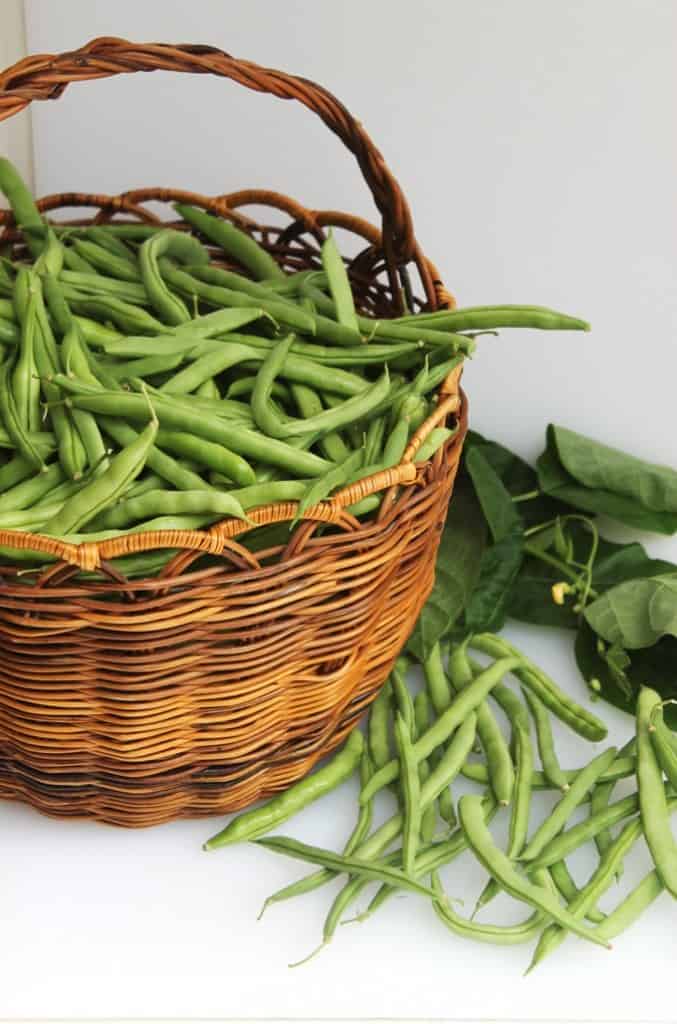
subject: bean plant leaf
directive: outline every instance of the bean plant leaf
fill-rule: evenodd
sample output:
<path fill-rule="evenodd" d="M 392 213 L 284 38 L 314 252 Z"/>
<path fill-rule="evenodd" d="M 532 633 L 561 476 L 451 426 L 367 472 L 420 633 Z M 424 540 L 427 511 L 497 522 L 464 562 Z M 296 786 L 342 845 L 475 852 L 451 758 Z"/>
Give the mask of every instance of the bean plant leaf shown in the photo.
<path fill-rule="evenodd" d="M 438 553 L 434 587 L 409 639 L 408 647 L 418 659 L 425 660 L 438 640 L 448 632 L 467 604 L 479 575 L 481 558 L 487 542 L 487 527 L 471 484 L 463 474 L 458 475 Z"/>
<path fill-rule="evenodd" d="M 630 580 L 613 587 L 587 607 L 584 612 L 586 620 L 593 630 L 609 644 L 617 644 L 629 650 L 651 647 L 665 635 L 677 636 L 677 572 L 676 574 Z"/>
<path fill-rule="evenodd" d="M 523 459 L 499 443 L 488 439 L 473 431 L 469 431 L 465 443 L 464 448 L 467 457 L 473 448 L 478 448 L 499 477 L 512 498 L 537 492 L 540 487 L 536 470 Z M 526 528 L 552 520 L 559 514 L 571 510 L 570 506 L 542 494 L 518 502 L 517 508 Z"/>
<path fill-rule="evenodd" d="M 539 484 L 544 493 L 592 514 L 603 514 L 633 527 L 669 535 L 677 531 L 677 471 L 667 467 L 649 463 L 571 431 L 551 424 L 547 429 L 545 450 L 537 462 Z"/>
<path fill-rule="evenodd" d="M 575 656 L 580 673 L 587 684 L 594 679 L 600 688 L 598 693 L 604 700 L 634 716 L 637 695 L 641 685 L 649 685 L 659 693 L 664 700 L 677 698 L 677 639 L 672 636 L 665 636 L 652 647 L 624 652 L 626 656 L 623 660 L 618 647 L 611 649 L 606 647 L 584 619 L 579 626 L 575 643 Z M 677 708 L 670 705 L 665 708 L 665 716 L 673 728 L 677 728 Z M 623 676 L 623 682 L 619 677 L 619 671 Z"/>
<path fill-rule="evenodd" d="M 472 482 L 483 513 L 492 535 L 494 542 L 498 542 L 513 534 L 522 532 L 522 521 L 509 493 L 498 475 L 484 455 L 480 447 L 473 447 L 466 454 L 465 465 Z"/>
<path fill-rule="evenodd" d="M 524 526 L 516 506 L 498 474 L 484 455 L 481 446 L 476 446 L 467 453 L 465 463 L 494 542 L 482 555 L 478 582 L 470 598 L 465 614 L 465 628 L 467 632 L 499 631 L 505 623 L 510 594 L 524 557 Z"/>
<path fill-rule="evenodd" d="M 482 557 L 478 582 L 471 596 L 465 612 L 465 629 L 468 634 L 488 631 L 497 632 L 503 628 L 507 617 L 511 592 L 522 563 L 524 554 L 522 531 L 509 534 L 486 549 Z"/>

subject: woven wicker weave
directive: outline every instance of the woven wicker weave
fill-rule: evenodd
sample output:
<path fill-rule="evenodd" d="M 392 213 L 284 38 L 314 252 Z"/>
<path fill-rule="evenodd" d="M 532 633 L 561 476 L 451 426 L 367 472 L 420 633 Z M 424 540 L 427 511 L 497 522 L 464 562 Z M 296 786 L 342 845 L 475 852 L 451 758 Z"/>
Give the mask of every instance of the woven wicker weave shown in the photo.
<path fill-rule="evenodd" d="M 436 411 L 414 436 L 400 466 L 353 486 L 306 512 L 287 544 L 252 553 L 237 540 L 250 527 L 231 519 L 204 531 L 149 533 L 77 546 L 30 534 L 0 531 L 0 546 L 37 549 L 51 557 L 46 568 L 32 574 L 0 566 L 0 797 L 25 801 L 49 814 L 84 816 L 124 826 L 145 826 L 176 818 L 234 811 L 291 784 L 340 743 L 378 693 L 432 586 L 436 553 L 466 429 L 466 405 L 455 373 L 441 387 Z M 454 304 L 416 242 L 407 202 L 364 129 L 332 95 L 313 83 L 229 57 L 221 51 L 201 46 L 137 45 L 118 39 L 100 39 L 71 54 L 31 57 L 0 74 L 0 120 L 21 110 L 34 99 L 57 98 L 69 82 L 158 68 L 222 75 L 258 91 L 299 100 L 321 117 L 355 155 L 382 216 L 382 232 L 360 219 L 333 211 L 312 211 L 276 192 L 248 191 L 212 198 L 166 189 L 145 189 L 118 196 L 67 194 L 41 200 L 42 211 L 81 206 L 91 211 L 79 223 L 159 219 L 144 203 L 182 199 L 227 217 L 254 235 L 287 270 L 317 267 L 325 226 L 342 227 L 365 239 L 366 247 L 347 264 L 360 309 L 383 318 L 400 312 L 403 293 L 410 308 L 433 309 Z M 177 552 L 158 578 L 128 581 L 110 563 L 120 555 L 160 548 Z M 458 421 L 456 436 L 426 464 L 413 463 L 419 444 L 437 423 Z M 386 492 L 379 513 L 372 521 L 359 522 L 344 510 L 367 493 Z M 271 206 L 289 217 L 285 227 L 259 226 L 241 211 L 250 204 Z M 249 513 L 258 526 L 293 520 L 297 504 L 265 506 Z M 22 253 L 24 243 L 9 213 L 0 212 L 1 242 Z M 423 297 L 413 295 L 407 266 L 417 267 Z"/>

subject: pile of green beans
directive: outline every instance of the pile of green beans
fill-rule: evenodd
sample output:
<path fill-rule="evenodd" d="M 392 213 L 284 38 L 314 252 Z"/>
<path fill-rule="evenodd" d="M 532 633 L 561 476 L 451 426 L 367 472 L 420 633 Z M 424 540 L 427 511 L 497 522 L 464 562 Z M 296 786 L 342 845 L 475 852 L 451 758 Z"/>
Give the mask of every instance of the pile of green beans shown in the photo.
<path fill-rule="evenodd" d="M 551 716 L 589 742 L 603 741 L 607 728 L 591 712 L 572 701 L 539 667 L 500 636 L 484 633 L 444 647 L 438 643 L 420 666 L 409 654 L 401 656 L 373 704 L 363 728 L 353 730 L 342 750 L 313 774 L 265 804 L 238 815 L 204 845 L 208 851 L 247 839 L 285 856 L 315 865 L 316 870 L 268 897 L 263 908 L 315 890 L 338 877 L 343 883 L 326 916 L 320 949 L 332 940 L 340 923 L 366 920 L 395 893 L 406 890 L 428 899 L 437 918 L 455 935 L 478 942 L 508 945 L 535 942 L 529 972 L 571 934 L 605 948 L 664 891 L 677 897 L 677 846 L 670 828 L 670 815 L 677 810 L 677 741 L 663 719 L 663 703 L 656 692 L 643 687 L 638 700 L 636 733 L 622 749 L 606 747 L 577 769 L 562 769 L 556 752 Z M 355 774 L 359 775 L 359 808 L 355 827 L 341 854 L 269 832 Z M 439 872 L 467 850 L 488 873 L 471 917 L 455 911 Z M 607 915 L 597 905 L 621 874 L 624 860 L 641 837 L 645 839 L 652 862 L 651 872 Z M 501 892 L 526 905 L 529 914 L 517 924 L 503 925 L 481 921 L 476 915 Z M 579 888 L 568 869 L 567 858 L 587 844 L 596 852 L 596 866 L 587 883 Z M 533 804 L 539 790 L 555 791 L 559 798 L 536 828 L 531 825 Z M 497 844 L 488 825 L 502 811 L 509 817 L 506 849 Z M 372 831 L 377 795 L 395 802 L 390 817 Z M 379 884 L 366 909 L 345 918 L 368 886 Z M 613 791 L 619 780 L 636 781 L 636 791 L 612 801 Z M 585 816 L 574 825 L 570 819 L 583 807 Z M 490 657 L 489 663 L 479 661 L 471 652 Z M 511 675 L 522 690 L 507 684 Z"/>
<path fill-rule="evenodd" d="M 536 306 L 500 306 L 413 314 L 380 321 L 357 310 L 349 276 L 330 231 L 323 244 L 316 269 L 287 273 L 252 237 L 220 218 L 182 204 L 176 208 L 193 233 L 135 223 L 61 228 L 45 222 L 13 165 L 0 158 L 0 184 L 27 245 L 0 261 L 0 523 L 4 530 L 28 531 L 79 541 L 157 528 L 196 529 L 227 517 L 245 519 L 252 507 L 298 500 L 299 516 L 343 487 L 398 464 L 415 431 L 435 407 L 437 389 L 446 376 L 473 352 L 475 332 L 504 326 L 586 330 L 585 322 Z M 428 437 L 416 458 L 427 461 L 450 439 L 454 430 L 439 425 Z M 372 515 L 382 498 L 373 494 L 348 510 L 358 516 Z M 222 265 L 213 264 L 206 243 L 219 247 Z M 4 561 L 18 559 L 19 553 L 9 547 L 0 552 Z M 148 572 L 148 555 L 138 557 L 138 572 Z M 124 571 L 134 575 L 136 562 L 128 557 Z"/>

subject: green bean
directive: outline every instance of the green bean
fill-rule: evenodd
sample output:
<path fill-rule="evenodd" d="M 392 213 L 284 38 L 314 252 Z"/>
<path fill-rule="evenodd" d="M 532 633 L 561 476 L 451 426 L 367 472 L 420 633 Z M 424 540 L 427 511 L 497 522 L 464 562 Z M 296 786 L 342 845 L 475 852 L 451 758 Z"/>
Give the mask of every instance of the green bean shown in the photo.
<path fill-rule="evenodd" d="M 190 433 L 162 429 L 157 432 L 156 446 L 186 457 L 227 477 L 242 488 L 256 483 L 254 471 L 246 460 L 223 446 L 194 436 Z"/>
<path fill-rule="evenodd" d="M 439 716 L 449 707 L 452 701 L 452 692 L 445 672 L 439 643 L 436 643 L 423 665 L 426 688 L 435 713 Z M 447 788 L 440 794 L 439 803 L 439 815 L 452 826 L 457 822 L 451 789 Z M 435 750 L 431 755 L 434 764 L 439 755 Z"/>
<path fill-rule="evenodd" d="M 470 307 L 400 318 L 395 323 L 414 323 L 422 321 L 429 325 L 436 324 L 440 330 L 466 331 L 471 330 L 490 330 L 506 327 L 522 327 L 549 330 L 575 330 L 590 331 L 589 323 L 546 308 L 538 306 L 503 305 Z"/>
<path fill-rule="evenodd" d="M 315 890 L 335 878 L 335 872 L 326 868 L 321 868 L 316 871 L 283 888 L 266 898 L 257 919 L 261 918 L 270 905 L 303 895 Z M 373 801 L 360 807 L 357 822 L 343 850 L 344 856 L 350 856 L 367 838 L 371 825 L 373 814 Z M 360 762 L 360 788 L 366 785 L 373 772 L 373 765 L 368 751 L 365 745 Z"/>
<path fill-rule="evenodd" d="M 515 779 L 515 775 L 509 750 L 498 725 L 486 701 L 477 708 L 478 726 L 478 737 L 485 754 L 491 786 L 499 804 L 507 806 L 511 801 Z M 449 678 L 454 690 L 458 693 L 473 681 L 473 668 L 467 656 L 466 643 L 458 644 L 452 651 L 449 660 Z"/>
<path fill-rule="evenodd" d="M 530 709 L 535 726 L 538 749 L 545 776 L 552 783 L 553 787 L 565 791 L 569 789 L 569 783 L 562 771 L 557 758 L 549 716 L 539 697 L 534 693 L 523 687 L 522 692 L 527 705 Z"/>
<path fill-rule="evenodd" d="M 649 687 L 641 687 L 637 703 L 637 774 L 640 814 L 647 843 L 656 869 L 667 891 L 677 899 L 677 847 L 671 829 L 661 768 L 656 757 L 649 729 L 655 708 L 662 703 L 660 696 Z"/>
<path fill-rule="evenodd" d="M 421 877 L 429 874 L 433 874 L 440 868 L 454 860 L 467 849 L 467 842 L 463 831 L 459 827 L 449 839 L 441 842 L 434 842 L 423 847 L 417 858 L 415 869 L 415 877 Z M 397 891 L 395 887 L 382 885 L 377 892 L 366 910 L 353 919 L 360 922 L 365 920 L 369 917 L 392 895 Z M 493 797 L 483 799 L 483 805 L 488 823 L 492 819 L 498 808 Z M 395 864 L 399 856 L 399 851 L 384 859 Z"/>
<path fill-rule="evenodd" d="M 200 476 L 185 467 L 154 445 L 148 452 L 147 461 L 147 466 L 177 489 L 186 491 L 199 490 L 205 487 L 205 482 Z M 120 419 L 103 416 L 98 419 L 102 429 L 121 447 L 127 447 L 135 442 L 139 435 L 136 431 Z"/>
<path fill-rule="evenodd" d="M 235 343 L 221 346 L 201 356 L 179 373 L 169 379 L 160 390 L 163 394 L 189 394 L 207 380 L 211 379 L 234 366 L 247 360 L 250 356 L 250 350 L 248 346 Z"/>
<path fill-rule="evenodd" d="M 316 391 L 304 384 L 292 383 L 291 388 L 291 396 L 294 400 L 302 417 L 309 418 L 319 414 L 323 409 L 321 400 Z M 351 454 L 349 449 L 338 432 L 331 432 L 320 438 L 318 445 L 324 457 L 336 463 L 341 463 Z M 271 395 L 275 397 L 275 387 L 280 385 L 278 380 L 273 385 Z"/>
<path fill-rule="evenodd" d="M 550 815 L 531 838 L 520 856 L 523 861 L 535 860 L 564 827 L 574 811 L 585 798 L 605 770 L 610 766 L 616 755 L 616 748 L 609 748 L 591 761 L 579 774 L 554 808 Z"/>
<path fill-rule="evenodd" d="M 18 420 L 25 431 L 38 431 L 40 423 L 40 409 L 39 405 L 40 383 L 37 377 L 34 356 L 35 335 L 38 329 L 37 314 L 37 298 L 31 294 L 25 319 L 22 324 L 20 345 L 12 376 L 12 388 Z"/>
<path fill-rule="evenodd" d="M 547 870 L 557 889 L 570 910 L 571 910 L 571 904 L 578 898 L 580 891 L 570 873 L 565 861 L 563 860 L 550 866 Z M 597 924 L 604 920 L 604 914 L 596 910 L 592 905 L 584 915 L 592 923 Z"/>
<path fill-rule="evenodd" d="M 544 704 L 559 718 L 580 735 L 592 741 L 603 740 L 607 734 L 607 728 L 601 721 L 562 692 L 548 676 L 528 659 L 522 655 L 521 662 L 514 673 L 525 686 L 537 695 Z M 485 633 L 474 635 L 470 642 L 472 647 L 494 657 L 501 658 L 520 655 L 504 638 Z"/>
<path fill-rule="evenodd" d="M 559 801 L 550 815 L 543 823 L 521 853 L 520 860 L 536 860 L 543 851 L 560 832 L 569 818 L 590 792 L 598 778 L 609 766 L 618 753 L 613 747 L 600 754 L 581 770 L 568 790 Z"/>
<path fill-rule="evenodd" d="M 226 254 L 232 257 L 257 278 L 284 279 L 284 273 L 272 257 L 253 238 L 227 221 L 215 217 L 197 208 L 184 204 L 174 204 L 178 214 L 207 238 L 221 247 Z"/>
<path fill-rule="evenodd" d="M 10 363 L 5 363 L 0 369 L 0 410 L 5 428 L 13 441 L 18 454 L 36 470 L 42 473 L 47 472 L 40 448 L 35 445 L 30 434 L 21 421 L 19 417 L 10 383 Z"/>
<path fill-rule="evenodd" d="M 589 912 L 608 889 L 627 855 L 632 847 L 642 835 L 642 824 L 639 819 L 627 824 L 621 833 L 604 852 L 594 874 L 586 885 L 568 905 L 569 912 L 581 918 Z M 542 933 L 532 959 L 529 970 L 536 966 L 566 938 L 566 933 L 556 925 L 551 924 Z M 668 805 L 670 811 L 677 809 L 677 799 L 673 798 Z M 608 919 L 604 918 L 602 924 Z"/>
<path fill-rule="evenodd" d="M 371 419 L 367 430 L 365 442 L 365 464 L 369 465 L 375 463 L 381 459 L 382 453 L 383 440 L 386 424 L 386 419 L 384 415 Z"/>
<path fill-rule="evenodd" d="M 312 453 L 294 449 L 289 445 L 271 438 L 267 438 L 247 429 L 231 427 L 228 422 L 209 418 L 197 413 L 192 413 L 183 405 L 174 403 L 169 397 L 159 397 L 153 394 L 153 405 L 162 427 L 190 433 L 221 445 L 248 458 L 278 466 L 302 477 L 319 476 L 329 468 L 331 464 Z M 143 420 L 147 414 L 147 405 L 142 395 L 94 389 L 59 375 L 54 382 L 71 396 L 70 400 L 74 408 L 82 408 L 102 415 L 134 420 Z"/>
<path fill-rule="evenodd" d="M 232 495 L 237 498 L 245 511 L 257 507 L 274 503 L 293 501 L 299 500 L 308 485 L 302 480 L 294 480 L 292 481 L 278 481 L 258 483 L 248 487 L 230 491 Z"/>
<path fill-rule="evenodd" d="M 309 483 L 299 504 L 296 519 L 301 518 L 307 510 L 325 499 L 335 490 L 345 485 L 353 472 L 362 464 L 364 454 L 362 449 L 350 454 L 345 460 L 331 469 L 321 477 L 317 478 Z"/>
<path fill-rule="evenodd" d="M 613 779 L 609 781 L 598 782 L 593 789 L 590 798 L 590 814 L 596 814 L 609 805 L 617 779 Z M 594 838 L 594 843 L 601 858 L 614 841 L 613 836 L 610 829 L 603 829 Z M 635 746 L 635 736 L 620 749 L 614 763 L 615 765 L 628 754 Z M 617 881 L 621 878 L 624 864 L 620 863 L 616 870 Z"/>
<path fill-rule="evenodd" d="M 414 746 L 416 757 L 421 759 L 429 756 L 435 748 L 443 744 L 460 725 L 469 714 L 474 711 L 503 676 L 519 664 L 519 658 L 505 658 L 497 661 L 487 669 L 468 686 L 464 688 L 453 703 L 424 735 L 419 738 Z M 399 775 L 399 762 L 392 760 L 375 774 L 361 796 L 362 801 L 368 799 L 370 795 L 397 779 Z"/>
<path fill-rule="evenodd" d="M 325 275 L 315 270 L 307 270 L 291 273 L 283 273 L 282 278 L 273 278 L 261 279 L 261 284 L 270 290 L 280 295 L 291 295 L 296 296 L 301 304 L 305 301 L 313 301 L 311 300 L 305 300 L 303 296 L 299 296 L 300 288 L 304 281 L 311 279 L 321 278 L 324 280 Z"/>
<path fill-rule="evenodd" d="M 532 883 L 518 872 L 509 858 L 495 844 L 485 823 L 481 797 L 467 795 L 459 800 L 459 818 L 469 845 L 480 862 L 505 891 L 514 898 L 527 903 L 549 915 L 552 919 L 580 937 L 603 946 L 607 945 L 606 941 L 598 937 L 596 932 L 582 925 L 580 921 L 561 907 L 557 899 L 545 885 Z"/>
<path fill-rule="evenodd" d="M 371 706 L 368 722 L 368 743 L 372 761 L 376 770 L 382 767 L 391 759 L 388 726 L 392 688 L 389 679 L 382 688 Z"/>
<path fill-rule="evenodd" d="M 400 764 L 401 791 L 403 796 L 403 869 L 408 876 L 413 870 L 418 847 L 422 815 L 420 803 L 420 793 L 421 787 L 418 762 L 415 756 L 413 748 L 412 730 L 413 722 L 408 724 L 399 710 L 395 715 L 394 732 Z"/>
<path fill-rule="evenodd" d="M 141 476 L 131 483 L 125 491 L 123 496 L 125 501 L 130 500 L 148 492 L 161 489 L 165 489 L 165 482 L 162 477 L 154 473 L 148 473 Z M 120 508 L 118 503 L 114 508 Z"/>
<path fill-rule="evenodd" d="M 422 344 L 408 342 L 386 345 L 364 345 L 345 347 L 338 347 L 308 342 L 295 338 L 290 350 L 293 353 L 329 366 L 344 367 L 359 367 L 394 363 L 396 359 L 409 356 L 414 358 L 413 366 L 417 364 Z M 275 339 L 251 335 L 248 339 L 253 346 L 267 351 L 276 345 Z"/>
<path fill-rule="evenodd" d="M 12 459 L 0 468 L 0 496 L 35 473 L 35 469 L 31 462 L 25 459 L 21 456 L 14 456 Z M 11 441 L 10 447 L 14 448 L 14 442 Z M 46 449 L 44 454 L 50 454 Z M 35 440 L 32 442 L 37 446 Z"/>
<path fill-rule="evenodd" d="M 110 364 L 109 371 L 114 380 L 123 381 L 136 377 L 141 378 L 151 377 L 170 372 L 184 361 L 183 353 L 178 353 L 170 356 L 164 355 L 148 356 L 144 358 L 137 359 L 122 363 Z"/>
<path fill-rule="evenodd" d="M 120 495 L 128 484 L 140 474 L 145 466 L 148 453 L 154 442 L 158 427 L 157 421 L 154 417 L 136 440 L 124 450 L 113 457 L 106 471 L 100 476 L 94 479 L 75 495 L 66 501 L 61 511 L 46 524 L 45 532 L 57 536 L 75 533 L 94 518 Z"/>
<path fill-rule="evenodd" d="M 430 727 L 430 704 L 426 691 L 420 691 L 414 699 L 414 730 L 411 737 L 415 740 Z M 436 823 L 436 814 L 435 807 L 432 803 L 425 811 L 421 812 L 421 843 L 426 844 L 431 842 L 435 833 Z M 419 781 L 421 788 L 430 776 L 430 764 L 424 759 L 419 764 Z M 448 788 L 442 792 L 449 792 Z"/>
<path fill-rule="evenodd" d="M 75 238 L 72 243 L 75 251 L 102 273 L 127 282 L 139 282 L 140 274 L 135 262 L 129 258 L 127 254 L 123 256 L 111 250 L 108 245 L 104 246 L 97 240 Z"/>
<path fill-rule="evenodd" d="M 199 491 L 184 491 L 150 490 L 133 498 L 125 498 L 98 516 L 96 522 L 97 530 L 125 529 L 137 522 L 164 515 L 177 516 L 195 515 L 210 516 L 220 519 L 231 517 L 245 519 L 245 513 L 236 498 L 229 494 L 213 490 L 204 489 Z"/>
<path fill-rule="evenodd" d="M 608 941 L 614 938 L 633 924 L 665 889 L 656 869 L 652 869 L 639 884 L 605 919 L 597 928 L 598 935 Z"/>
<path fill-rule="evenodd" d="M 215 380 L 213 378 L 203 382 L 195 391 L 195 395 L 198 397 L 202 397 L 221 402 L 222 398 L 219 388 Z"/>
<path fill-rule="evenodd" d="M 26 230 L 26 240 L 31 253 L 35 257 L 39 256 L 44 245 L 45 224 L 29 191 L 13 164 L 6 158 L 0 156 L 0 190 L 7 198 L 18 226 L 23 229 L 37 229 L 35 234 Z"/>
<path fill-rule="evenodd" d="M 64 261 L 64 248 L 52 228 L 48 226 L 46 230 L 46 242 L 40 255 L 34 265 L 34 270 L 38 275 L 42 277 L 47 274 L 57 276 L 62 272 Z"/>
<path fill-rule="evenodd" d="M 74 324 L 74 320 L 58 280 L 54 275 L 46 274 L 42 280 L 43 294 L 48 311 L 57 331 L 62 337 L 72 330 Z"/>
<path fill-rule="evenodd" d="M 136 256 L 128 247 L 123 240 L 115 234 L 111 233 L 111 225 L 102 226 L 94 225 L 87 228 L 84 233 L 85 239 L 95 243 L 109 252 L 135 265 L 136 265 Z"/>
<path fill-rule="evenodd" d="M 81 271 L 64 270 L 60 276 L 60 282 L 62 286 L 65 298 L 69 301 L 84 296 L 89 296 L 106 298 L 111 297 L 139 307 L 145 307 L 150 305 L 150 300 L 143 285 L 135 283 L 105 277 L 97 273 L 88 273 Z"/>
<path fill-rule="evenodd" d="M 54 436 L 51 432 L 43 431 L 37 431 L 30 435 L 32 443 L 41 450 L 44 450 L 44 455 L 48 455 L 54 452 L 56 446 Z M 0 448 L 14 449 L 14 444 L 6 430 L 0 427 Z"/>
<path fill-rule="evenodd" d="M 359 315 L 357 319 L 359 330 L 367 342 L 371 342 L 375 337 L 390 341 L 407 341 L 417 343 L 424 343 L 433 347 L 451 348 L 457 351 L 471 353 L 474 346 L 471 338 L 452 332 L 444 333 L 438 329 L 431 329 L 424 325 L 418 326 L 418 317 L 414 318 L 410 324 L 395 320 L 379 320 Z M 305 281 L 300 290 L 315 302 L 319 312 L 327 317 L 336 317 L 336 311 L 334 302 L 311 284 Z"/>
<path fill-rule="evenodd" d="M 60 356 L 44 303 L 41 283 L 33 279 L 32 286 L 36 304 L 36 318 L 39 326 L 35 336 L 34 356 L 42 392 L 50 412 L 51 423 L 58 442 L 58 456 L 66 475 L 77 481 L 81 478 L 87 466 L 87 453 L 75 424 L 71 411 L 61 403 L 59 391 L 52 382 L 52 376 L 61 370 Z M 101 444 L 97 449 L 96 457 L 100 457 L 103 448 Z M 91 427 L 88 440 L 93 440 L 94 435 Z"/>
<path fill-rule="evenodd" d="M 385 443 L 383 451 L 383 466 L 390 466 L 398 465 L 400 463 L 406 447 L 409 436 L 409 425 L 408 421 L 404 419 L 400 419 L 394 427 Z"/>
<path fill-rule="evenodd" d="M 252 394 L 256 379 L 255 375 L 248 375 L 237 379 L 230 384 L 227 391 L 227 398 L 235 399 Z M 271 390 L 271 396 L 279 399 L 285 404 L 290 403 L 291 399 L 290 389 L 284 384 L 279 381 L 275 381 Z"/>
<path fill-rule="evenodd" d="M 501 945 L 513 945 L 527 942 L 536 936 L 543 925 L 546 915 L 543 910 L 535 910 L 523 921 L 518 924 L 507 926 L 499 926 L 480 923 L 464 919 L 453 910 L 448 901 L 443 900 L 444 890 L 436 872 L 432 876 L 432 886 L 437 898 L 433 903 L 433 908 L 438 917 L 447 928 L 462 937 L 476 941 Z"/>
<path fill-rule="evenodd" d="M 18 326 L 14 323 L 0 316 L 0 344 L 14 346 L 18 344 L 20 339 L 20 332 Z"/>
<path fill-rule="evenodd" d="M 522 855 L 527 836 L 531 803 L 533 764 L 533 749 L 529 731 L 522 728 L 520 724 L 516 721 L 514 733 L 516 761 L 513 808 L 511 815 L 509 830 L 508 858 L 514 859 Z"/>
<path fill-rule="evenodd" d="M 271 299 L 261 295 L 253 295 L 223 287 L 217 283 L 223 272 L 214 266 L 193 268 L 191 275 L 177 269 L 164 259 L 160 264 L 163 277 L 182 294 L 197 296 L 208 304 L 220 306 L 260 306 L 277 322 L 300 333 L 313 335 L 337 345 L 350 347 L 359 346 L 362 340 L 360 334 L 327 318 L 309 313 L 293 303 L 287 302 L 278 297 Z M 403 340 L 420 340 L 409 337 Z"/>
<path fill-rule="evenodd" d="M 5 512 L 29 509 L 65 479 L 61 465 L 57 464 L 46 467 L 46 471 L 35 474 L 33 467 L 31 471 L 34 475 L 24 479 L 9 487 L 0 495 L 0 511 Z"/>
<path fill-rule="evenodd" d="M 0 298 L 0 316 L 6 320 L 16 323 L 17 319 L 16 311 L 12 301 L 10 298 Z"/>
<path fill-rule="evenodd" d="M 420 447 L 415 456 L 415 462 L 420 463 L 429 461 L 440 448 L 452 437 L 458 433 L 458 429 L 440 428 L 434 428 Z"/>
<path fill-rule="evenodd" d="M 92 345 L 98 348 L 103 348 L 121 339 L 122 335 L 108 326 L 84 316 L 75 316 L 74 319 L 88 345 Z"/>
<path fill-rule="evenodd" d="M 321 257 L 329 288 L 336 310 L 336 315 L 338 322 L 352 328 L 357 334 L 359 330 L 351 286 L 345 266 L 330 229 L 321 249 Z"/>
<path fill-rule="evenodd" d="M 144 309 L 111 295 L 89 295 L 78 291 L 77 295 L 69 294 L 69 305 L 74 312 L 102 320 L 104 325 L 111 321 L 120 327 L 123 332 L 130 334 L 144 334 L 157 335 L 163 332 L 165 325 L 154 317 Z M 87 337 L 91 344 L 96 344 L 93 331 Z"/>
<path fill-rule="evenodd" d="M 57 502 L 48 505 L 36 506 L 22 511 L 0 512 L 0 530 L 26 530 L 34 531 L 41 526 L 50 518 L 59 512 L 63 503 Z"/>
<path fill-rule="evenodd" d="M 550 841 L 540 854 L 529 863 L 529 870 L 538 867 L 548 867 L 552 864 L 567 857 L 571 853 L 582 845 L 591 840 L 603 829 L 614 825 L 636 814 L 639 808 L 638 795 L 632 795 L 613 803 L 602 810 L 564 831 Z"/>
<path fill-rule="evenodd" d="M 64 252 L 64 266 L 69 270 L 80 273 L 95 274 L 96 270 L 94 266 L 85 259 L 71 247 L 67 247 Z"/>
<path fill-rule="evenodd" d="M 656 757 L 672 788 L 677 791 L 677 752 L 673 735 L 664 720 L 663 709 L 664 704 L 658 705 L 652 710 L 648 727 Z"/>
<path fill-rule="evenodd" d="M 363 737 L 358 730 L 353 730 L 341 750 L 330 761 L 315 772 L 295 784 L 262 806 L 238 815 L 220 832 L 204 843 L 204 849 L 211 850 L 231 843 L 258 839 L 302 809 L 336 788 L 353 774 L 359 763 L 364 747 Z"/>
<path fill-rule="evenodd" d="M 605 773 L 600 778 L 600 782 L 614 781 L 634 775 L 636 763 L 632 758 L 617 759 Z M 463 766 L 462 772 L 463 776 L 474 782 L 485 786 L 489 784 L 488 770 L 485 764 L 470 762 Z M 532 775 L 532 789 L 537 790 L 548 790 L 553 788 L 551 784 L 542 771 L 534 771 Z M 570 783 L 578 773 L 578 769 L 565 769 L 565 776 Z"/>
<path fill-rule="evenodd" d="M 367 416 L 374 406 L 382 401 L 384 396 L 390 391 L 389 375 L 386 368 L 385 372 L 361 394 L 345 400 L 336 406 L 307 419 L 286 420 L 277 426 L 281 438 L 297 437 L 310 432 L 316 432 L 324 434 L 332 432 Z"/>
<path fill-rule="evenodd" d="M 174 325 L 188 322 L 191 318 L 185 304 L 167 288 L 159 269 L 159 258 L 170 256 L 184 263 L 194 262 L 200 265 L 209 263 L 209 255 L 207 251 L 197 239 L 191 235 L 167 229 L 153 236 L 141 245 L 138 255 L 141 277 L 152 306 L 162 320 Z"/>

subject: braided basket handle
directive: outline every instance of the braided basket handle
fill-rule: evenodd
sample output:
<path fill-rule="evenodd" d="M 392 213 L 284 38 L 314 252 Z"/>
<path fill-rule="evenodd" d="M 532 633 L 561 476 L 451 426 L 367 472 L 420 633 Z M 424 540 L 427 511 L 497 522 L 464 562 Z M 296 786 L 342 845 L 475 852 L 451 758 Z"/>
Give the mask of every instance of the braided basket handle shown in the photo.
<path fill-rule="evenodd" d="M 93 40 L 79 49 L 59 55 L 41 55 L 29 56 L 0 73 L 0 122 L 18 113 L 35 100 L 58 99 L 69 83 L 141 71 L 164 70 L 226 77 L 256 92 L 268 93 L 282 99 L 295 99 L 317 114 L 355 157 L 382 217 L 384 252 L 389 263 L 404 265 L 417 257 L 417 247 L 409 206 L 398 183 L 386 165 L 383 157 L 359 121 L 327 90 L 310 80 L 233 57 L 220 49 L 203 45 L 138 44 L 116 37 L 102 37 Z"/>

